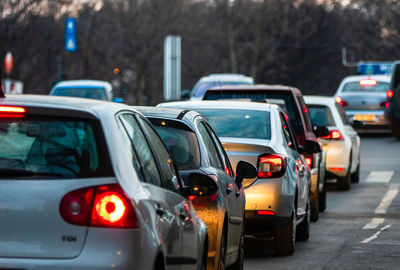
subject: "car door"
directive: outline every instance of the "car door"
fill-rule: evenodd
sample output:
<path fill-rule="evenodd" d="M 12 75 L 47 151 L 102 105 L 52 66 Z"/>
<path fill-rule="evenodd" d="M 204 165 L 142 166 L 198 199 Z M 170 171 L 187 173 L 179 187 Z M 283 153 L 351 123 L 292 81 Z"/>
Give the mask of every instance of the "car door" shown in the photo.
<path fill-rule="evenodd" d="M 149 214 L 152 218 L 147 225 L 152 227 L 154 231 L 154 236 L 162 246 L 159 247 L 165 252 L 168 269 L 181 269 L 182 245 L 182 221 L 180 217 L 180 210 L 182 206 L 182 198 L 176 194 L 165 188 L 158 164 L 151 148 L 134 114 L 128 113 L 123 113 L 117 116 L 119 121 L 123 129 L 123 132 L 127 140 L 126 145 L 131 148 L 133 164 L 143 182 L 143 186 L 148 190 L 149 197 L 143 201 L 144 207 L 148 207 Z"/>
<path fill-rule="evenodd" d="M 297 210 L 297 214 L 304 214 L 306 210 L 308 197 L 308 183 L 306 165 L 303 157 L 298 153 L 295 139 L 294 134 L 289 123 L 284 116 L 283 113 L 280 113 L 281 124 L 282 128 L 283 138 L 285 145 L 286 151 L 289 153 L 288 158 L 288 169 L 291 170 L 291 174 L 297 182 L 298 192 Z"/>
<path fill-rule="evenodd" d="M 182 226 L 182 252 L 180 260 L 182 264 L 182 269 L 192 269 L 194 264 L 199 260 L 198 256 L 202 248 L 198 242 L 197 232 L 194 214 L 191 203 L 180 194 L 180 189 L 181 185 L 179 175 L 171 157 L 161 139 L 148 121 L 141 116 L 137 116 L 138 119 L 141 125 L 148 137 L 152 148 L 157 157 L 158 165 L 159 165 L 163 183 L 165 188 L 170 191 L 166 193 L 168 201 L 173 201 Z"/>
<path fill-rule="evenodd" d="M 237 251 L 238 246 L 240 239 L 243 220 L 243 211 L 239 211 L 243 206 L 238 203 L 238 199 L 241 195 L 236 185 L 232 180 L 231 176 L 227 174 L 229 168 L 222 155 L 217 146 L 219 141 L 208 125 L 205 121 L 200 121 L 198 125 L 198 129 L 205 144 L 210 153 L 209 157 L 214 168 L 217 174 L 218 181 L 221 182 L 220 188 L 222 188 L 226 195 L 226 210 L 228 214 L 228 221 L 227 250 L 227 254 L 229 254 Z"/>

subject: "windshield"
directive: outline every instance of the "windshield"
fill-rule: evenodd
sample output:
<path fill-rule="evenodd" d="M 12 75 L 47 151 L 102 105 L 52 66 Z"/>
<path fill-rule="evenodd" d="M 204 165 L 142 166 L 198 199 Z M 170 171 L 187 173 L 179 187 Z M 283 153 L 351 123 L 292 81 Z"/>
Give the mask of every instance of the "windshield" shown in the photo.
<path fill-rule="evenodd" d="M 200 168 L 200 151 L 196 135 L 190 128 L 183 124 L 178 122 L 169 120 L 150 119 L 158 133 L 159 134 L 175 162 L 179 170 L 192 170 Z"/>
<path fill-rule="evenodd" d="M 226 85 L 250 85 L 251 83 L 244 81 L 213 81 L 211 82 L 204 82 L 196 84 L 194 88 L 193 87 L 192 95 L 196 97 L 202 97 L 207 90 L 212 88 L 215 87 Z"/>
<path fill-rule="evenodd" d="M 362 85 L 362 83 L 358 82 L 356 82 L 346 83 L 343 88 L 342 92 L 347 92 L 345 93 L 354 92 L 371 92 L 380 93 L 384 94 L 389 88 L 389 83 L 379 82 L 374 80 L 370 80 L 372 85 Z"/>
<path fill-rule="evenodd" d="M 307 105 L 310 115 L 312 121 L 315 127 L 316 126 L 324 126 L 326 127 L 331 126 L 335 126 L 335 123 L 330 110 L 329 108 L 325 106 L 311 105 Z"/>
<path fill-rule="evenodd" d="M 110 176 L 113 175 L 111 167 L 105 150 L 101 145 L 105 145 L 100 126 L 100 124 L 94 121 L 70 119 L 59 119 L 52 117 L 33 117 L 21 119 L 0 119 L 0 178 L 8 177 L 31 177 L 47 175 L 59 178 L 76 178 Z"/>
<path fill-rule="evenodd" d="M 67 87 L 64 87 L 60 88 L 56 88 L 53 93 L 54 96 L 63 96 L 74 97 L 87 98 L 101 100 L 107 100 L 107 97 L 104 88 L 93 88 L 77 87 L 73 87 L 69 88 Z"/>
<path fill-rule="evenodd" d="M 218 109 L 196 108 L 194 110 L 202 114 L 206 118 L 208 122 L 219 137 L 230 137 L 271 140 L 270 112 L 266 111 L 246 110 L 224 109 Z"/>

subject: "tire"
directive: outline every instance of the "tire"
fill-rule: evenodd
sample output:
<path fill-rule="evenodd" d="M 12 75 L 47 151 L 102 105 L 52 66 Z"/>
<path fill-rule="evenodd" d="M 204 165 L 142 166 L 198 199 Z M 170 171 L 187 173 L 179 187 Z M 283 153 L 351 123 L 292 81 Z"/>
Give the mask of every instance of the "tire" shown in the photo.
<path fill-rule="evenodd" d="M 276 254 L 279 255 L 291 255 L 293 254 L 295 250 L 296 230 L 296 215 L 297 214 L 293 213 L 287 225 L 284 227 L 275 228 L 273 233 L 274 239 L 274 249 Z"/>
<path fill-rule="evenodd" d="M 391 125 L 392 133 L 398 141 L 399 139 L 400 141 L 400 119 L 392 119 L 391 121 Z"/>
<path fill-rule="evenodd" d="M 352 173 L 351 176 L 351 183 L 359 183 L 360 175 L 360 163 L 359 161 L 356 172 Z"/>
<path fill-rule="evenodd" d="M 204 247 L 204 248 L 201 264 L 199 268 L 201 270 L 207 270 L 207 266 L 208 252 L 206 247 Z"/>
<path fill-rule="evenodd" d="M 219 256 L 219 260 L 217 270 L 225 270 L 225 265 L 226 247 L 226 236 L 225 227 L 222 231 L 221 240 Z"/>
<path fill-rule="evenodd" d="M 318 189 L 315 194 L 309 196 L 310 202 L 310 219 L 312 222 L 316 222 L 319 218 L 319 194 Z"/>
<path fill-rule="evenodd" d="M 301 241 L 306 241 L 309 239 L 310 233 L 310 202 L 308 199 L 306 215 L 303 220 L 298 226 L 297 224 L 296 233 L 296 240 Z"/>
<path fill-rule="evenodd" d="M 238 249 L 238 258 L 236 262 L 231 266 L 230 265 L 229 270 L 243 270 L 244 268 L 244 235 L 243 230 L 242 228 L 242 233 Z"/>
<path fill-rule="evenodd" d="M 344 177 L 338 177 L 337 180 L 337 186 L 339 190 L 344 190 L 342 191 L 349 190 L 351 187 L 351 174 L 349 173 Z"/>
<path fill-rule="evenodd" d="M 326 181 L 324 178 L 323 182 L 324 180 L 324 186 L 322 191 L 319 196 L 319 212 L 324 212 L 326 208 L 327 194 L 327 188 Z"/>

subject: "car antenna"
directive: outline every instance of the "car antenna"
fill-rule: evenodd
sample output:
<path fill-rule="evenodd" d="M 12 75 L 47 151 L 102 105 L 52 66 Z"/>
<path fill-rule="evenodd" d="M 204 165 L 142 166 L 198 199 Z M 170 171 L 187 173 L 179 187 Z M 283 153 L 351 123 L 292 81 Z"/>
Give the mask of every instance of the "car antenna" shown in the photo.
<path fill-rule="evenodd" d="M 2 78 L 1 73 L 2 75 L 1 69 L 0 67 L 0 98 L 5 98 L 4 90 L 3 88 L 3 84 L 1 78 Z"/>

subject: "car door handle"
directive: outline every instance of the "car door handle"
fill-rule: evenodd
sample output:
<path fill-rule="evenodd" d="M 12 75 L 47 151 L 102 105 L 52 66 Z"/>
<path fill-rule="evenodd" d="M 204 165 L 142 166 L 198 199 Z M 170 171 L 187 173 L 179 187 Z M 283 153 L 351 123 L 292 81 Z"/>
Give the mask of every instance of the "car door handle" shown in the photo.
<path fill-rule="evenodd" d="M 227 186 L 226 189 L 226 193 L 229 195 L 232 191 L 232 189 L 231 188 Z"/>
<path fill-rule="evenodd" d="M 159 205 L 157 205 L 156 210 L 156 214 L 160 216 L 163 216 L 165 214 L 165 210 Z"/>

